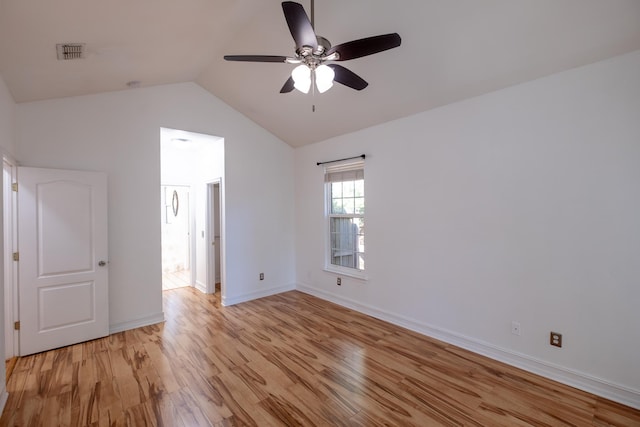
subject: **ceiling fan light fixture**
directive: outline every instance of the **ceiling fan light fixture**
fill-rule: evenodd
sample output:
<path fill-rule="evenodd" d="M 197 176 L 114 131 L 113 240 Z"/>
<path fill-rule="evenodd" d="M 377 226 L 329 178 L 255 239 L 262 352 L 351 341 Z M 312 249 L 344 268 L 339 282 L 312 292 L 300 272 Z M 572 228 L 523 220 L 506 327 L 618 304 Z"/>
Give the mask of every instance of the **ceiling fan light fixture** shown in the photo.
<path fill-rule="evenodd" d="M 292 72 L 291 76 L 294 81 L 294 87 L 298 90 L 304 93 L 308 93 L 311 85 L 311 69 L 307 65 L 303 64 L 296 67 Z"/>
<path fill-rule="evenodd" d="M 308 93 L 312 85 L 320 93 L 324 93 L 333 86 L 334 81 L 358 91 L 365 89 L 369 85 L 366 81 L 348 69 L 338 64 L 322 65 L 328 61 L 344 61 L 364 57 L 398 47 L 401 43 L 401 36 L 396 33 L 385 34 L 354 40 L 334 46 L 325 38 L 316 34 L 314 28 L 314 0 L 311 0 L 311 20 L 307 14 L 302 4 L 292 1 L 282 1 L 282 7 L 285 19 L 295 43 L 295 57 L 290 57 L 275 55 L 225 55 L 223 59 L 230 61 L 299 64 L 293 71 L 282 87 L 279 93 L 288 93 L 296 89 L 304 93 Z"/>
<path fill-rule="evenodd" d="M 316 83 L 317 88 L 320 93 L 324 93 L 333 86 L 333 81 L 335 76 L 335 72 L 332 68 L 324 64 L 317 67 L 315 71 Z"/>

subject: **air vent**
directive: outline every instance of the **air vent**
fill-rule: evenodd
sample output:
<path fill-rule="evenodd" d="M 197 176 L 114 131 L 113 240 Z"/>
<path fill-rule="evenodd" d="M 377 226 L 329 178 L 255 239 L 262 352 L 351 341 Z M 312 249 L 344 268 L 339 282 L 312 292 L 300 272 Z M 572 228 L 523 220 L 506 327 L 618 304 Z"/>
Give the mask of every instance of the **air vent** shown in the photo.
<path fill-rule="evenodd" d="M 83 59 L 85 56 L 85 43 L 70 43 L 68 44 L 56 44 L 57 54 L 57 60 L 66 60 Z"/>

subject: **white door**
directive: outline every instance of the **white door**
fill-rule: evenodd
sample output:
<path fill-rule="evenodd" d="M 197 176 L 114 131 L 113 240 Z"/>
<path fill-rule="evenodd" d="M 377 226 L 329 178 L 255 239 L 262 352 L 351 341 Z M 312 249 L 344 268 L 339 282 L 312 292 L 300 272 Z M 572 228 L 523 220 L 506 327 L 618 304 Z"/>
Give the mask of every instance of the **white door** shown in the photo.
<path fill-rule="evenodd" d="M 20 324 L 20 355 L 26 355 L 106 336 L 109 332 L 108 314 L 107 223 L 107 179 L 104 173 L 18 167 L 18 176 L 19 312 Z"/>

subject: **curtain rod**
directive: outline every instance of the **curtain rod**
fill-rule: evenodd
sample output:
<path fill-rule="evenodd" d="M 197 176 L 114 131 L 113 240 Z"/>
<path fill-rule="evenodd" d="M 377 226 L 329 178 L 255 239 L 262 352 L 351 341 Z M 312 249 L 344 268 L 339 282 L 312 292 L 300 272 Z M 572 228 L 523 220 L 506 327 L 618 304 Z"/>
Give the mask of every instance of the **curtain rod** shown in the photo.
<path fill-rule="evenodd" d="M 331 163 L 337 162 L 354 159 L 360 158 L 365 159 L 365 154 L 362 154 L 362 155 L 346 158 L 335 160 L 328 161 L 322 162 L 317 162 L 317 165 L 321 165 Z"/>

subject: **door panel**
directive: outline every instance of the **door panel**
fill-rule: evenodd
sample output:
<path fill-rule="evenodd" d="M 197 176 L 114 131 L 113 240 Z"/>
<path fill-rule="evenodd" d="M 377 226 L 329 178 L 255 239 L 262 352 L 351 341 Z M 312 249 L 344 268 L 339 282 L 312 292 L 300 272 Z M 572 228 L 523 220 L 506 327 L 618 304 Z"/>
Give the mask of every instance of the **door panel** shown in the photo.
<path fill-rule="evenodd" d="M 40 277 L 49 275 L 66 274 L 77 272 L 87 272 L 92 270 L 92 241 L 93 235 L 91 227 L 92 191 L 91 186 L 74 182 L 58 181 L 40 184 L 37 186 L 36 204 L 38 211 L 37 244 L 38 248 L 39 270 Z"/>
<path fill-rule="evenodd" d="M 18 232 L 20 257 L 19 268 L 20 354 L 25 355 L 101 337 L 108 335 L 107 204 L 106 175 L 102 173 L 45 169 L 20 167 L 18 171 L 19 186 L 18 197 Z"/>
<path fill-rule="evenodd" d="M 39 331 L 47 331 L 63 327 L 67 327 L 95 321 L 94 304 L 94 294 L 95 282 L 84 282 L 44 287 L 40 288 L 38 298 L 39 316 Z M 61 310 L 57 308 L 66 306 L 73 307 L 73 310 Z"/>

